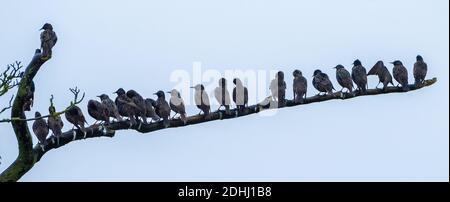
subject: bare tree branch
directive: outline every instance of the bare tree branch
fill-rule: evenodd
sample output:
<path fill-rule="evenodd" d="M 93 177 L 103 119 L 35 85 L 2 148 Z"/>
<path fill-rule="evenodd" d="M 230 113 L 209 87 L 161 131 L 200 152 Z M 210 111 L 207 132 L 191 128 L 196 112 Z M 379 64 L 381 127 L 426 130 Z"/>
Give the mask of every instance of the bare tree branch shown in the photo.
<path fill-rule="evenodd" d="M 22 68 L 21 62 L 17 61 L 16 62 L 8 65 L 5 71 L 1 73 L 0 80 L 0 96 L 2 96 L 8 92 L 11 89 L 19 85 L 19 82 L 16 80 L 21 77 L 21 73 L 20 71 Z"/>

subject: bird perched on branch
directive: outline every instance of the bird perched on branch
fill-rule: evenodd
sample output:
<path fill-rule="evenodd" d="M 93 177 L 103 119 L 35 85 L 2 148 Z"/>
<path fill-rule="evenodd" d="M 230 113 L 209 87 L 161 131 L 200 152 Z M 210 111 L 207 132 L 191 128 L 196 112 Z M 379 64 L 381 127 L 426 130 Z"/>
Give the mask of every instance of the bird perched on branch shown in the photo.
<path fill-rule="evenodd" d="M 87 107 L 88 109 L 88 114 L 96 120 L 96 122 L 99 121 L 103 121 L 108 124 L 109 122 L 109 112 L 106 106 L 102 103 L 95 100 L 89 100 L 88 103 Z"/>
<path fill-rule="evenodd" d="M 136 119 L 138 119 L 137 117 L 140 116 L 144 123 L 147 123 L 146 110 L 146 106 L 143 97 L 134 90 L 128 90 L 126 94 L 134 103 L 138 108 L 137 107 L 136 113 Z"/>
<path fill-rule="evenodd" d="M 31 81 L 30 86 L 27 86 L 26 89 L 26 94 L 24 98 L 23 110 L 26 111 L 30 111 L 31 109 L 32 106 L 33 108 L 34 99 L 35 85 L 33 81 Z"/>
<path fill-rule="evenodd" d="M 312 80 L 313 86 L 319 91 L 319 95 L 321 91 L 322 92 L 331 94 L 333 93 L 332 90 L 335 90 L 332 83 L 329 78 L 328 75 L 322 72 L 318 69 L 314 71 L 313 76 L 313 82 Z"/>
<path fill-rule="evenodd" d="M 348 89 L 350 93 L 352 93 L 353 87 L 353 83 L 352 78 L 350 74 L 345 68 L 343 65 L 336 65 L 338 66 L 334 67 L 336 70 L 336 78 L 338 82 L 342 87 L 341 92 L 342 92 L 344 88 L 346 88 Z"/>
<path fill-rule="evenodd" d="M 46 139 L 49 132 L 49 128 L 45 119 L 41 118 L 41 114 L 37 111 L 35 113 L 35 117 L 36 119 L 33 124 L 32 127 L 34 133 L 39 141 L 39 145 L 40 145 L 42 150 L 44 150 L 45 145 L 47 145 Z"/>
<path fill-rule="evenodd" d="M 301 71 L 299 70 L 294 70 L 293 75 L 294 79 L 293 80 L 293 89 L 294 101 L 297 102 L 304 102 L 305 98 L 306 100 L 307 88 L 307 79 L 303 76 Z"/>
<path fill-rule="evenodd" d="M 384 91 L 387 87 L 389 83 L 393 85 L 392 76 L 391 74 L 384 64 L 383 61 L 378 61 L 372 68 L 368 73 L 367 75 L 377 75 L 379 79 L 379 81 L 376 87 L 377 88 L 380 83 L 383 83 L 383 89 Z"/>
<path fill-rule="evenodd" d="M 408 91 L 409 90 L 408 81 L 408 74 L 407 70 L 403 65 L 401 61 L 397 60 L 393 62 L 390 63 L 394 65 L 393 70 L 393 74 L 394 78 L 401 86 L 404 91 Z"/>
<path fill-rule="evenodd" d="M 275 74 L 275 79 L 272 80 L 269 89 L 271 90 L 272 98 L 278 102 L 278 106 L 284 106 L 285 104 L 286 85 L 285 81 L 284 80 L 284 74 L 282 71 L 278 71 L 276 75 Z"/>
<path fill-rule="evenodd" d="M 49 108 L 49 113 L 50 115 L 47 121 L 49 129 L 52 131 L 54 137 L 56 137 L 57 141 L 57 145 L 59 145 L 59 139 L 62 134 L 62 129 L 64 125 L 64 124 L 60 116 L 56 114 L 56 110 L 54 106 L 52 104 Z"/>
<path fill-rule="evenodd" d="M 194 98 L 196 106 L 201 110 L 199 114 L 201 114 L 202 111 L 205 116 L 208 115 L 210 112 L 210 103 L 208 95 L 205 90 L 204 86 L 201 84 L 197 84 L 196 86 L 190 87 L 192 88 L 196 89 L 195 90 Z"/>
<path fill-rule="evenodd" d="M 166 128 L 170 126 L 170 123 L 169 118 L 171 109 L 169 105 L 165 99 L 165 95 L 163 91 L 162 92 L 161 90 L 155 93 L 154 94 L 158 97 L 156 101 L 155 111 L 157 115 L 163 119 L 163 123 Z"/>
<path fill-rule="evenodd" d="M 146 117 L 152 118 L 151 119 L 152 121 L 156 121 L 160 119 L 160 118 L 156 113 L 154 107 L 157 105 L 155 100 L 151 99 L 152 98 L 148 98 L 144 100 L 146 108 Z"/>
<path fill-rule="evenodd" d="M 108 95 L 104 94 L 98 96 L 101 100 L 102 104 L 107 108 L 108 112 L 108 117 L 110 117 L 114 118 L 119 121 L 121 121 L 123 120 L 118 111 L 118 109 L 114 101 L 111 100 Z"/>
<path fill-rule="evenodd" d="M 187 122 L 187 114 L 185 110 L 185 105 L 183 100 L 179 92 L 175 89 L 171 90 L 173 91 L 166 92 L 169 93 L 171 95 L 169 103 L 170 103 L 170 107 L 175 113 L 175 115 L 171 118 L 173 119 L 178 113 L 180 116 L 180 118 L 183 122 L 185 125 Z"/>
<path fill-rule="evenodd" d="M 233 81 L 235 85 L 235 87 L 233 90 L 233 100 L 239 112 L 243 112 L 248 104 L 248 91 L 246 87 L 244 87 L 242 81 L 238 78 L 233 79 Z"/>
<path fill-rule="evenodd" d="M 78 106 L 74 105 L 70 107 L 69 108 L 69 109 L 64 112 L 65 116 L 68 122 L 72 123 L 76 128 L 83 132 L 84 136 L 85 139 L 87 134 L 84 124 L 87 123 L 81 109 Z"/>
<path fill-rule="evenodd" d="M 227 89 L 226 82 L 227 82 L 225 78 L 220 78 L 218 84 L 220 85 L 214 89 L 214 94 L 217 101 L 220 105 L 218 109 L 219 111 L 222 106 L 226 108 L 225 109 L 226 114 L 230 114 L 230 104 L 231 102 L 230 95 Z"/>
<path fill-rule="evenodd" d="M 53 30 L 53 28 L 51 24 L 47 23 L 46 22 L 40 30 L 44 30 L 41 34 L 40 36 L 42 52 L 41 59 L 46 60 L 50 59 L 52 55 L 52 49 L 56 43 L 57 42 L 57 38 L 56 34 Z"/>
<path fill-rule="evenodd" d="M 137 123 L 134 117 L 136 114 L 136 110 L 138 110 L 138 106 L 134 103 L 132 99 L 127 96 L 124 89 L 120 88 L 115 92 L 113 93 L 117 94 L 117 96 L 115 100 L 115 103 L 118 109 L 119 114 L 124 117 L 128 117 L 130 120 L 130 127 L 135 124 Z"/>
<path fill-rule="evenodd" d="M 354 66 L 353 66 L 351 75 L 353 80 L 357 86 L 357 87 L 361 94 L 362 93 L 366 93 L 367 89 L 367 74 L 366 70 L 362 65 L 361 61 L 357 59 L 353 63 Z"/>
<path fill-rule="evenodd" d="M 427 65 L 424 61 L 422 57 L 423 56 L 418 55 L 416 58 L 416 63 L 414 64 L 413 73 L 415 80 L 415 85 L 421 84 L 424 82 L 427 72 Z"/>

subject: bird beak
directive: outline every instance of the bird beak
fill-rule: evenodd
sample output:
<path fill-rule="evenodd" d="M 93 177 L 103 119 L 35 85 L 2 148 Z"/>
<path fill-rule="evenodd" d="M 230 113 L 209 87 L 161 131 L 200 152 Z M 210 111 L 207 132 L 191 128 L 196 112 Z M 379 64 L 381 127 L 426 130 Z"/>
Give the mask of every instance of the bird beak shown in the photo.
<path fill-rule="evenodd" d="M 190 88 L 196 88 L 192 86 L 191 86 Z"/>
<path fill-rule="evenodd" d="M 390 62 L 390 64 L 394 64 L 394 62 Z"/>
<path fill-rule="evenodd" d="M 172 92 L 168 91 L 165 93 L 172 94 L 170 93 Z"/>
<path fill-rule="evenodd" d="M 102 96 L 95 96 L 100 98 Z"/>

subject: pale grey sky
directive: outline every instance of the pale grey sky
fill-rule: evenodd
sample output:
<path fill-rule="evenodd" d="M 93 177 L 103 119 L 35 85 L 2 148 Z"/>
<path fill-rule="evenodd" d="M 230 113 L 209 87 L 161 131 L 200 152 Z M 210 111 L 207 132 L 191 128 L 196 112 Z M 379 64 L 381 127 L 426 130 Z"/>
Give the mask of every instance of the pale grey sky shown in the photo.
<path fill-rule="evenodd" d="M 254 115 L 232 120 L 218 121 L 183 128 L 169 129 L 143 135 L 132 131 L 121 131 L 113 138 L 101 138 L 78 141 L 48 153 L 22 180 L 27 181 L 448 181 L 449 165 L 449 78 L 449 13 L 447 0 L 426 1 L 422 0 L 263 1 L 249 0 L 208 1 L 204 0 L 178 1 L 49 1 L 3 0 L 0 9 L 0 20 L 2 27 L 0 34 L 0 66 L 18 60 L 28 64 L 35 49 L 39 47 L 39 28 L 46 22 L 52 23 L 59 37 L 52 60 L 45 64 L 35 79 L 37 88 L 35 107 L 27 116 L 32 117 L 35 109 L 46 113 L 50 95 L 54 93 L 57 108 L 62 109 L 72 98 L 68 88 L 77 86 L 86 92 L 87 99 L 83 102 L 82 108 L 87 116 L 86 101 L 103 92 L 110 94 L 119 87 L 134 89 L 149 98 L 158 89 L 169 90 L 176 84 L 168 80 L 173 71 L 181 69 L 191 72 L 193 62 L 201 62 L 204 70 L 213 69 L 221 72 L 232 69 L 272 70 L 277 69 L 285 71 L 288 88 L 288 97 L 291 97 L 292 71 L 296 68 L 301 69 L 310 83 L 313 70 L 319 68 L 329 74 L 337 87 L 332 67 L 341 63 L 349 69 L 354 59 L 359 58 L 368 69 L 379 59 L 389 62 L 399 58 L 408 69 L 412 83 L 412 68 L 416 54 L 421 54 L 429 65 L 428 78 L 438 77 L 438 83 L 429 88 L 407 93 L 364 97 L 350 100 L 325 102 L 281 110 L 274 116 L 265 117 Z M 1 172 L 14 160 L 17 154 L 17 144 L 10 125 L 3 123 L 0 127 L 0 153 L 2 157 Z M 371 89 L 377 84 L 375 77 L 369 77 Z M 188 106 L 188 114 L 199 113 L 193 106 Z M 310 84 L 309 95 L 317 93 Z M 2 104 L 7 103 L 8 97 L 0 98 Z M 65 131 L 72 128 L 66 123 Z"/>

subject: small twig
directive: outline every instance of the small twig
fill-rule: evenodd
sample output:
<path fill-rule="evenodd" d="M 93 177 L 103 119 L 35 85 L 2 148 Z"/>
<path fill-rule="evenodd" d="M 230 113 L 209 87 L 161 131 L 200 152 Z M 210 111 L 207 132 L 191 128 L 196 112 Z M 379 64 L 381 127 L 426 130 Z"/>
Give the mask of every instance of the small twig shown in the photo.
<path fill-rule="evenodd" d="M 16 80 L 19 78 L 24 74 L 19 70 L 23 67 L 19 61 L 15 61 L 17 62 L 7 65 L 7 66 L 6 70 L 1 73 L 0 82 L 0 96 L 4 95 L 5 94 L 11 89 L 17 86 L 18 86 L 19 82 Z"/>
<path fill-rule="evenodd" d="M 12 103 L 14 96 L 13 94 L 12 97 L 11 97 L 9 102 L 8 107 L 6 107 L 1 110 L 0 109 L 0 114 L 9 109 L 12 108 Z"/>

